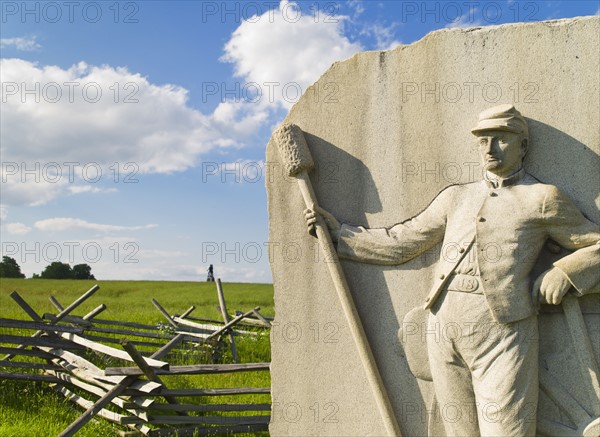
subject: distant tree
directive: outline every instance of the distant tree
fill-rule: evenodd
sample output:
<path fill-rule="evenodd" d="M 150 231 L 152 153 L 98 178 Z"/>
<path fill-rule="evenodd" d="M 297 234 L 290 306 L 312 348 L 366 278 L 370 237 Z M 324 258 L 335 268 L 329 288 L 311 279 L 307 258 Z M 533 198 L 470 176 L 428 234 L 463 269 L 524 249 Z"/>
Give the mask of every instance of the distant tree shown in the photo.
<path fill-rule="evenodd" d="M 74 275 L 73 270 L 69 264 L 60 262 L 56 261 L 58 262 L 53 262 L 44 269 L 41 273 L 41 278 L 46 279 L 73 279 Z"/>
<path fill-rule="evenodd" d="M 25 278 L 25 275 L 21 271 L 20 267 L 15 259 L 7 256 L 3 256 L 2 261 L 0 264 L 0 277 L 5 278 Z"/>
<path fill-rule="evenodd" d="M 40 275 L 36 273 L 33 273 L 31 279 L 40 279 Z"/>
<path fill-rule="evenodd" d="M 93 274 L 91 274 L 91 267 L 87 264 L 78 264 L 73 267 L 73 279 L 86 280 L 95 280 L 95 278 Z"/>

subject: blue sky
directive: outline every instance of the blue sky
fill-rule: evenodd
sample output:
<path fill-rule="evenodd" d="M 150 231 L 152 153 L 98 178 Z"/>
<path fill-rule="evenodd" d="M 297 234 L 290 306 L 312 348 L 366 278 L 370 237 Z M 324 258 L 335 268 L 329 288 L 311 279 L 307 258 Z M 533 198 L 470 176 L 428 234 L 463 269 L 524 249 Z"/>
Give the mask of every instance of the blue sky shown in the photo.
<path fill-rule="evenodd" d="M 314 82 L 333 63 L 363 50 L 383 50 L 414 42 L 431 31 L 446 27 L 468 27 L 599 14 L 599 1 L 447 1 L 251 2 L 173 1 L 41 2 L 1 1 L 1 64 L 2 98 L 0 118 L 1 162 L 1 253 L 15 258 L 29 277 L 51 262 L 88 263 L 98 279 L 205 280 L 207 266 L 214 263 L 216 275 L 229 282 L 271 282 L 268 258 L 268 222 L 265 186 L 265 146 L 274 127 L 283 119 L 301 91 Z"/>

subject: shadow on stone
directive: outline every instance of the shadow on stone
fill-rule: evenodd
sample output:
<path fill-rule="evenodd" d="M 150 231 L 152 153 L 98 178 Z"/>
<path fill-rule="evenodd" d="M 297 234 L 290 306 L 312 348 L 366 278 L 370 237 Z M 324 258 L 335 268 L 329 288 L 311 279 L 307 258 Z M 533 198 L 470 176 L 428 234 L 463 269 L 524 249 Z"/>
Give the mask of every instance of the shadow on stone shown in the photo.
<path fill-rule="evenodd" d="M 529 118 L 527 119 L 530 129 L 530 142 L 529 151 L 525 163 L 526 170 L 542 182 L 555 185 L 565 192 L 582 211 L 587 218 L 597 223 L 600 223 L 600 211 L 595 205 L 600 185 L 600 175 L 597 170 L 600 166 L 600 156 L 580 141 L 564 132 L 540 121 Z M 596 189 L 590 189 L 594 185 Z M 577 163 L 576 167 L 572 163 Z"/>
<path fill-rule="evenodd" d="M 403 276 L 403 272 L 433 266 L 438 257 L 424 256 L 403 265 L 395 266 L 374 265 L 343 260 L 342 264 L 359 313 L 385 385 L 396 413 L 399 419 L 408 412 L 415 415 L 414 408 L 421 413 L 424 405 L 416 406 L 414 402 L 400 402 L 403 393 L 421 393 L 415 378 L 411 377 L 405 355 L 398 337 L 398 332 L 402 323 L 401 316 L 396 313 L 390 295 L 400 293 L 414 293 L 413 289 L 397 290 L 390 290 L 386 276 L 393 275 Z M 333 214 L 340 222 L 358 225 L 367 225 L 367 214 L 381 213 L 382 205 L 379 193 L 369 169 L 363 162 L 335 145 L 306 131 L 304 134 L 314 160 L 317 165 L 310 175 L 320 206 Z M 356 190 L 356 184 L 343 182 L 352 179 L 361 181 L 360 190 Z M 422 281 L 422 294 L 426 294 L 429 281 Z M 429 403 L 419 395 L 420 402 Z M 422 429 L 425 433 L 426 419 Z"/>

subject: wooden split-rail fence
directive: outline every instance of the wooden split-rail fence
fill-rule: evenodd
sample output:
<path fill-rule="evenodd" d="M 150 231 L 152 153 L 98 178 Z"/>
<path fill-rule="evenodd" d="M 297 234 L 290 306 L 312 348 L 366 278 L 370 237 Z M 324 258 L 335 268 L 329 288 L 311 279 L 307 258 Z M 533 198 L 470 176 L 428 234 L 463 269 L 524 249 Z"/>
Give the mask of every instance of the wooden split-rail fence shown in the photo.
<path fill-rule="evenodd" d="M 9 295 L 29 317 L 28 321 L 0 318 L 0 378 L 27 381 L 43 381 L 85 411 L 59 435 L 72 436 L 92 419 L 99 417 L 131 429 L 118 432 L 122 436 L 135 435 L 160 436 L 214 435 L 266 431 L 270 417 L 270 389 L 262 387 L 212 388 L 168 388 L 163 378 L 172 375 L 199 375 L 241 372 L 269 371 L 269 363 L 240 363 L 235 344 L 235 336 L 258 334 L 257 330 L 270 328 L 271 320 L 260 314 L 258 307 L 230 318 L 227 312 L 221 282 L 216 282 L 223 321 L 192 318 L 193 306 L 180 315 L 171 315 L 153 298 L 152 302 L 168 322 L 169 329 L 126 321 L 104 320 L 96 317 L 107 308 L 102 304 L 84 316 L 74 316 L 72 312 L 99 289 L 97 284 L 66 308 L 54 297 L 49 298 L 59 313 L 39 315 L 16 291 Z M 214 344 L 227 338 L 234 364 L 211 364 L 171 365 L 168 360 L 187 354 L 197 346 Z M 264 403 L 242 403 L 234 400 L 244 395 L 267 395 Z M 228 400 L 222 403 L 203 403 L 201 397 L 219 396 Z"/>

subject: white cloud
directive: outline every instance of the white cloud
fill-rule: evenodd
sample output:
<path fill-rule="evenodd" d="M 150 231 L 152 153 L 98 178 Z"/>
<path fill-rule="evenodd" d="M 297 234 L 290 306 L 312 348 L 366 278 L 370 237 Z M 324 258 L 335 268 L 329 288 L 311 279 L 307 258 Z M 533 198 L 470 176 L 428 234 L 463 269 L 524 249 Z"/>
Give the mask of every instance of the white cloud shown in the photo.
<path fill-rule="evenodd" d="M 140 173 L 168 173 L 182 171 L 195 165 L 200 155 L 216 148 L 227 147 L 243 147 L 268 117 L 268 112 L 248 103 L 235 106 L 226 103 L 219 105 L 214 114 L 204 114 L 188 105 L 188 93 L 186 89 L 170 84 L 161 85 L 153 84 L 146 78 L 125 68 L 106 66 L 91 66 L 81 62 L 66 69 L 56 66 L 43 66 L 21 59 L 1 59 L 0 64 L 0 79 L 2 83 L 2 116 L 0 120 L 0 150 L 3 159 L 2 174 L 3 203 L 7 205 L 19 204 L 38 205 L 44 204 L 64 194 L 101 191 L 77 187 L 83 181 L 80 172 L 85 165 L 98 166 L 106 178 L 112 177 L 110 166 L 118 162 L 123 174 L 127 174 L 127 164 L 132 163 Z M 47 166 L 53 163 L 60 167 L 63 176 L 53 180 L 55 167 L 46 172 Z M 23 182 L 24 168 L 36 170 Z M 77 162 L 77 167 L 67 168 L 63 163 Z M 75 179 L 70 178 L 68 172 L 74 169 Z M 11 165 L 9 172 L 4 165 Z"/>
<path fill-rule="evenodd" d="M 5 228 L 8 233 L 15 235 L 24 235 L 30 232 L 31 228 L 22 223 L 9 223 L 5 225 Z"/>
<path fill-rule="evenodd" d="M 1 220 L 5 220 L 7 217 L 8 213 L 8 209 L 6 205 L 0 204 L 0 218 Z"/>
<path fill-rule="evenodd" d="M 115 188 L 110 188 L 104 189 L 106 188 L 93 187 L 89 185 L 86 185 L 82 186 L 69 186 L 68 189 L 72 194 L 93 193 L 107 193 L 116 192 L 119 191 Z"/>
<path fill-rule="evenodd" d="M 473 6 L 466 13 L 454 20 L 448 23 L 445 27 L 448 28 L 468 28 L 482 26 L 483 22 L 479 19 L 474 18 L 476 13 L 478 9 Z"/>
<path fill-rule="evenodd" d="M 347 3 L 348 7 L 349 7 L 354 10 L 354 14 L 353 18 L 356 18 L 363 14 L 365 10 L 363 3 L 361 0 L 349 0 Z"/>
<path fill-rule="evenodd" d="M 210 126 L 208 117 L 187 106 L 187 90 L 173 85 L 154 85 L 141 75 L 132 73 L 123 68 L 89 66 L 82 62 L 65 70 L 56 66 L 41 66 L 19 59 L 2 59 L 1 64 L 4 99 L 2 123 L 4 159 L 29 160 L 37 154 L 43 162 L 72 162 L 108 164 L 116 161 L 138 163 L 141 172 L 169 172 L 181 170 L 190 166 L 196 154 L 211 149 L 213 140 L 221 135 Z M 39 90 L 31 94 L 23 94 L 23 84 L 29 90 Z M 97 94 L 102 97 L 95 102 Z"/>
<path fill-rule="evenodd" d="M 245 132 L 254 132 L 268 120 L 269 113 L 265 104 L 254 104 L 248 101 L 226 101 L 219 103 L 211 116 L 211 121 L 222 130 L 233 133 L 237 136 L 243 136 Z M 237 145 L 230 140 L 226 143 L 220 143 L 221 146 Z"/>
<path fill-rule="evenodd" d="M 394 22 L 392 25 L 386 26 L 380 23 L 365 24 L 361 32 L 362 35 L 369 35 L 375 37 L 376 50 L 390 50 L 402 44 L 403 43 L 395 38 L 396 29 L 398 28 L 399 24 Z"/>
<path fill-rule="evenodd" d="M 42 178 L 35 178 L 35 175 L 25 175 L 25 182 L 21 182 L 21 174 L 20 169 L 18 174 L 12 174 L 5 172 L 3 167 L 0 171 L 2 182 L 1 188 L 2 192 L 2 200 L 7 204 L 4 206 L 27 204 L 25 205 L 36 206 L 45 204 L 57 197 L 66 186 L 67 184 L 65 180 L 52 183 L 47 181 Z M 4 144 L 0 148 L 3 158 L 9 154 L 4 152 Z M 28 166 L 27 170 L 34 167 Z M 1 125 L 5 124 L 0 120 Z M 4 118 L 4 111 L 3 115 L 0 119 Z M 0 136 L 5 135 L 0 132 Z M 3 165 L 8 163 L 3 161 Z M 17 165 L 21 166 L 21 162 Z"/>
<path fill-rule="evenodd" d="M 33 224 L 35 228 L 42 231 L 61 231 L 77 229 L 94 230 L 92 231 L 107 232 L 132 231 L 138 230 L 151 229 L 159 226 L 155 224 L 151 224 L 139 226 L 127 226 L 111 225 L 92 223 L 81 219 L 71 218 L 52 218 L 38 221 Z"/>
<path fill-rule="evenodd" d="M 4 49 L 7 48 L 14 48 L 21 51 L 32 51 L 40 49 L 41 45 L 36 41 L 36 37 L 17 37 L 15 38 L 4 38 L 0 39 L 0 48 Z"/>
<path fill-rule="evenodd" d="M 319 78 L 332 63 L 348 58 L 363 48 L 359 44 L 350 42 L 343 32 L 343 22 L 346 18 L 341 16 L 327 17 L 316 22 L 312 16 L 305 14 L 300 15 L 298 7 L 295 3 L 282 0 L 278 13 L 265 12 L 260 18 L 256 17 L 243 22 L 234 32 L 224 48 L 225 53 L 220 60 L 234 64 L 235 75 L 247 81 L 259 84 L 265 93 L 268 83 L 276 82 L 278 86 L 274 92 L 274 102 L 285 108 L 291 107 L 294 102 L 282 92 L 284 86 L 290 87 L 297 83 L 303 91 Z"/>
<path fill-rule="evenodd" d="M 235 74 L 246 81 L 258 83 L 262 95 L 259 101 L 227 101 L 220 103 L 212 113 L 204 114 L 188 105 L 188 91 L 172 84 L 154 84 L 141 75 L 124 68 L 104 65 L 95 67 L 82 62 L 67 68 L 33 63 L 22 59 L 0 59 L 0 79 L 2 83 L 2 116 L 0 120 L 0 150 L 4 163 L 17 165 L 17 171 L 8 173 L 2 167 L 3 203 L 7 205 L 43 205 L 65 194 L 107 192 L 99 188 L 83 188 L 81 175 L 77 174 L 74 180 L 64 176 L 57 181 L 38 176 L 23 181 L 23 162 L 28 169 L 39 165 L 42 170 L 50 163 L 76 162 L 80 167 L 92 163 L 101 167 L 105 176 L 111 174 L 109 168 L 116 161 L 122 167 L 133 162 L 141 173 L 171 173 L 185 170 L 196 165 L 200 156 L 216 148 L 242 148 L 264 126 L 271 123 L 272 111 L 290 107 L 304 90 L 320 76 L 333 62 L 344 59 L 361 50 L 360 44 L 351 42 L 343 33 L 343 23 L 347 18 L 321 14 L 317 23 L 311 14 L 300 15 L 295 23 L 297 4 L 281 1 L 278 14 L 268 10 L 259 20 L 243 22 L 234 32 L 225 46 L 223 60 L 234 63 Z M 363 7 L 356 2 L 354 9 L 358 11 Z M 269 81 L 278 84 L 269 89 Z"/>

